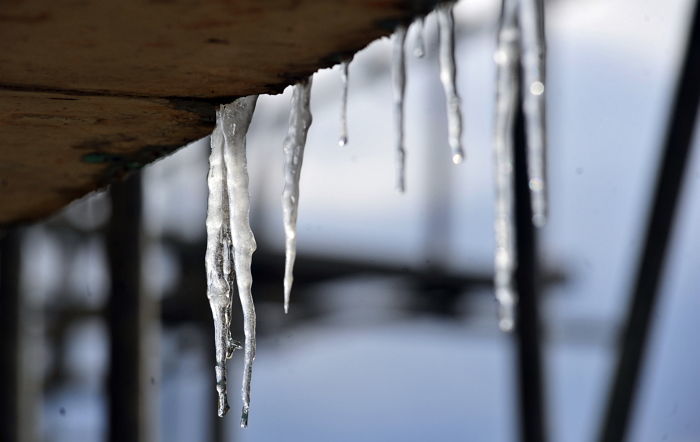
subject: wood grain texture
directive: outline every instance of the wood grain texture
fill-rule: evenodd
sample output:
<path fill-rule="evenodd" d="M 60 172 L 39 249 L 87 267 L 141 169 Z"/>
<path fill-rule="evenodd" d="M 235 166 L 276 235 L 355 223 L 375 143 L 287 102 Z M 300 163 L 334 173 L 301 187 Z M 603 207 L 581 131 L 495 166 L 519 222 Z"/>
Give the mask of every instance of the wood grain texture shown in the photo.
<path fill-rule="evenodd" d="M 390 34 L 394 27 L 432 9 L 435 0 L 0 0 L 0 226 L 46 216 L 69 202 L 211 132 L 215 104 L 230 102 L 235 97 L 258 93 L 276 93 L 321 68 L 332 66 L 377 38 Z"/>

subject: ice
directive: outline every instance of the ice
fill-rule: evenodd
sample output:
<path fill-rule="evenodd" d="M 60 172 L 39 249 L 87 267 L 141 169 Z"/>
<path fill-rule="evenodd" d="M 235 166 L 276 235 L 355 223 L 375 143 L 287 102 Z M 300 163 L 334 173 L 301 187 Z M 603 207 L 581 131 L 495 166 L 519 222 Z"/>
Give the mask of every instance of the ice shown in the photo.
<path fill-rule="evenodd" d="M 211 137 L 210 168 L 208 178 L 209 195 L 207 217 L 207 247 L 205 259 L 207 278 L 207 294 L 214 319 L 216 360 L 215 368 L 218 397 L 218 415 L 222 416 L 229 410 L 226 387 L 226 362 L 240 344 L 232 339 L 230 330 L 231 306 L 235 275 L 244 318 L 245 351 L 245 363 L 242 392 L 243 400 L 243 426 L 247 421 L 250 399 L 250 382 L 255 351 L 255 312 L 251 292 L 252 281 L 250 267 L 252 254 L 257 247 L 249 224 L 249 209 L 248 178 L 246 162 L 246 135 L 258 96 L 241 98 L 226 106 L 221 106 L 217 113 L 217 123 Z"/>
<path fill-rule="evenodd" d="M 216 359 L 215 366 L 219 416 L 223 416 L 229 408 L 227 401 L 226 364 L 236 349 L 243 348 L 245 356 L 243 377 L 241 427 L 248 426 L 252 369 L 256 347 L 256 317 L 252 294 L 251 259 L 257 246 L 249 222 L 250 203 L 246 154 L 246 135 L 256 104 L 257 96 L 248 96 L 218 109 L 216 127 L 211 137 L 206 257 L 207 293 L 214 320 Z M 495 290 L 499 308 L 499 326 L 506 331 L 514 329 L 517 291 L 514 285 L 514 272 L 517 265 L 514 213 L 514 123 L 521 89 L 526 128 L 529 184 L 533 210 L 533 224 L 543 226 L 547 215 L 544 35 L 543 0 L 503 0 L 497 35 L 497 45 L 495 55 L 497 81 L 494 132 L 495 202 L 494 232 L 495 236 Z M 285 238 L 284 312 L 288 313 L 295 260 L 300 177 L 307 134 L 312 121 L 310 106 L 311 76 L 293 87 L 288 133 L 283 143 L 284 165 L 284 184 L 282 198 Z M 456 79 L 453 3 L 440 3 L 436 9 L 439 33 L 440 78 L 446 96 L 449 142 L 453 163 L 460 163 L 464 157 L 462 142 L 462 117 Z M 404 98 L 406 83 L 405 42 L 407 29 L 399 25 L 393 35 L 392 66 L 392 84 L 396 139 L 397 188 L 405 192 Z M 347 114 L 349 59 L 341 63 L 342 92 L 339 146 L 348 144 Z M 245 341 L 243 346 L 232 338 L 230 329 L 232 297 L 236 288 L 242 305 Z M 416 21 L 415 56 L 422 57 L 426 53 L 423 34 L 424 17 Z"/>
<path fill-rule="evenodd" d="M 521 34 L 521 61 L 523 70 L 522 83 L 523 108 L 527 135 L 527 149 L 529 184 L 531 196 L 533 215 L 533 225 L 540 227 L 546 222 L 547 214 L 546 152 L 545 85 L 545 62 L 544 7 L 543 0 L 519 0 L 519 19 Z"/>
<path fill-rule="evenodd" d="M 312 78 L 308 79 L 299 83 L 294 86 L 292 98 L 288 132 L 283 144 L 284 158 L 284 185 L 282 197 L 282 203 L 285 233 L 286 237 L 286 248 L 285 253 L 286 257 L 284 283 L 284 311 L 288 313 L 291 290 L 293 281 L 293 270 L 296 254 L 296 228 L 299 199 L 299 183 L 307 134 L 312 121 L 312 116 L 310 110 L 310 97 Z"/>
<path fill-rule="evenodd" d="M 207 239 L 207 246 L 205 260 L 207 279 L 207 293 L 214 321 L 216 363 L 215 368 L 218 397 L 218 415 L 223 416 L 229 409 L 226 388 L 226 360 L 230 358 L 234 349 L 230 331 L 231 301 L 233 287 L 232 260 L 232 243 L 229 219 L 229 208 L 226 173 L 224 161 L 224 142 L 220 121 L 217 117 L 217 125 L 211 136 L 211 150 L 209 164 L 208 184 L 209 190 L 207 217 L 206 221 Z"/>
<path fill-rule="evenodd" d="M 514 311 L 517 298 L 513 280 L 516 263 L 514 233 L 515 235 L 513 182 L 514 178 L 514 141 L 513 137 L 514 121 L 518 103 L 518 95 L 519 31 L 517 25 L 517 0 L 503 0 L 501 15 L 498 26 L 496 51 L 494 57 L 496 64 L 496 107 L 494 129 L 495 196 L 496 200 L 494 228 L 495 236 L 495 288 L 496 298 L 499 304 L 499 327 L 505 331 L 512 330 L 515 325 Z"/>
<path fill-rule="evenodd" d="M 341 113 L 340 118 L 341 132 L 338 145 L 342 147 L 347 145 L 348 141 L 347 112 L 348 91 L 349 75 L 349 65 L 351 60 L 346 60 L 341 63 L 342 96 L 341 99 Z"/>
<path fill-rule="evenodd" d="M 462 144 L 462 116 L 459 96 L 456 87 L 456 74 L 453 7 L 453 3 L 443 3 L 436 7 L 436 13 L 438 21 L 439 37 L 439 49 L 440 77 L 445 94 L 447 106 L 448 130 L 449 145 L 451 150 L 453 163 L 458 164 L 463 161 L 464 155 Z"/>
<path fill-rule="evenodd" d="M 425 45 L 424 32 L 425 18 L 421 17 L 416 20 L 414 24 L 416 31 L 415 44 L 413 53 L 415 57 L 420 58 L 424 57 L 425 53 Z"/>
<path fill-rule="evenodd" d="M 256 248 L 256 243 L 249 223 L 250 199 L 248 186 L 249 182 L 247 169 L 246 148 L 246 136 L 257 101 L 257 94 L 239 99 L 228 105 L 221 106 L 218 115 L 224 139 L 224 166 L 228 188 L 228 201 L 230 209 L 230 227 L 237 287 L 242 308 L 245 340 L 244 349 L 244 371 L 242 385 L 242 404 L 241 427 L 247 427 L 250 403 L 250 392 L 253 362 L 255 358 L 256 342 L 256 316 L 251 289 L 252 285 L 251 264 L 252 255 Z"/>
<path fill-rule="evenodd" d="M 405 192 L 405 158 L 406 156 L 404 144 L 404 99 L 406 79 L 406 71 L 404 50 L 406 34 L 406 28 L 402 26 L 397 27 L 393 36 L 392 69 L 392 77 L 394 104 L 394 110 L 396 137 L 397 169 L 397 187 L 400 192 Z"/>

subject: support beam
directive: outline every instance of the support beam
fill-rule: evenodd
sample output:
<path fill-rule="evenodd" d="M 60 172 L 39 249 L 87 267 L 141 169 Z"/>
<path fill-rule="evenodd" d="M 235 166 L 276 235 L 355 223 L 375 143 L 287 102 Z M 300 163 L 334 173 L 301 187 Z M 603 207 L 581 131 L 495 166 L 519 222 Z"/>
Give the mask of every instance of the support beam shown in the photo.
<path fill-rule="evenodd" d="M 19 234 L 14 231 L 9 231 L 0 240 L 0 403 L 0 441 L 20 441 L 20 412 L 21 404 L 19 395 L 20 383 L 20 325 L 19 321 L 20 309 L 19 274 L 20 267 Z"/>
<path fill-rule="evenodd" d="M 700 23 L 700 5 L 695 4 L 689 30 L 687 47 L 682 63 L 668 122 L 656 184 L 649 212 L 641 258 L 637 268 L 635 283 L 631 294 L 629 314 L 624 325 L 618 361 L 610 388 L 606 412 L 598 438 L 599 442 L 624 442 L 627 437 L 630 418 L 633 414 L 640 376 L 642 372 L 649 335 L 653 325 L 654 313 L 666 257 L 666 253 L 671 236 L 678 200 L 682 192 L 682 186 L 697 120 L 698 106 L 700 98 Z"/>
<path fill-rule="evenodd" d="M 532 223 L 532 208 L 528 182 L 525 127 L 522 107 L 518 106 L 514 127 L 514 172 L 515 215 L 517 266 L 515 277 L 518 296 L 516 315 L 515 343 L 517 348 L 520 440 L 524 442 L 547 442 L 546 419 L 546 411 L 541 356 L 539 312 L 540 281 L 537 263 L 537 250 L 536 233 Z"/>
<path fill-rule="evenodd" d="M 144 381 L 145 371 L 144 357 L 146 341 L 146 314 L 143 297 L 140 288 L 141 273 L 140 269 L 141 227 L 141 174 L 135 174 L 124 182 L 111 185 L 111 203 L 112 213 L 107 239 L 111 285 L 111 292 L 108 305 L 108 324 L 110 339 L 110 365 L 108 381 L 109 407 L 109 442 L 144 442 L 150 440 L 148 428 L 148 407 L 150 403 L 147 396 L 148 390 Z"/>

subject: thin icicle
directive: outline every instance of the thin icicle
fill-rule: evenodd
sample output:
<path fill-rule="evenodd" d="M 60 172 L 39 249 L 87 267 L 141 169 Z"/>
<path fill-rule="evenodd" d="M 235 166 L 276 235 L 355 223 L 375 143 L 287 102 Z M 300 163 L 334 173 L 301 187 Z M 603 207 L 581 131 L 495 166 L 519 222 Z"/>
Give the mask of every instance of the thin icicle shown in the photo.
<path fill-rule="evenodd" d="M 519 19 L 522 36 L 522 52 L 521 61 L 523 69 L 522 87 L 523 91 L 523 107 L 526 127 L 529 185 L 531 196 L 533 215 L 533 224 L 538 227 L 545 224 L 547 215 L 546 150 L 545 91 L 545 44 L 544 21 L 544 7 L 543 0 L 520 0 L 519 5 Z"/>
<path fill-rule="evenodd" d="M 413 53 L 415 57 L 419 58 L 423 58 L 425 54 L 425 40 L 424 35 L 425 17 L 421 17 L 416 20 L 414 25 L 416 30 L 415 44 Z"/>
<path fill-rule="evenodd" d="M 455 55 L 453 3 L 444 3 L 436 7 L 436 13 L 438 21 L 439 35 L 439 49 L 440 77 L 445 94 L 447 106 L 448 130 L 449 143 L 452 153 L 452 159 L 455 164 L 463 162 L 464 154 L 462 143 L 462 118 L 460 98 L 456 86 L 456 70 Z"/>
<path fill-rule="evenodd" d="M 517 0 L 503 0 L 497 35 L 497 46 L 494 58 L 497 70 L 494 151 L 495 175 L 495 220 L 494 224 L 495 240 L 495 292 L 499 307 L 499 327 L 505 331 L 512 330 L 515 325 L 515 306 L 517 302 L 517 295 L 514 285 L 514 271 L 516 266 L 515 241 L 513 179 L 514 181 L 514 139 L 513 135 L 514 121 L 518 104 L 518 85 L 519 32 L 516 21 L 517 7 Z"/>
<path fill-rule="evenodd" d="M 400 192 L 405 192 L 405 160 L 406 154 L 404 144 L 404 99 L 406 79 L 406 71 L 404 50 L 406 34 L 406 28 L 403 26 L 398 26 L 393 36 L 392 69 L 392 76 L 393 88 L 396 137 L 397 169 L 397 187 Z"/>
<path fill-rule="evenodd" d="M 312 121 L 312 116 L 310 110 L 310 98 L 312 79 L 311 77 L 299 83 L 294 86 L 292 98 L 288 132 L 283 144 L 284 160 L 284 187 L 282 197 L 282 203 L 285 233 L 286 237 L 286 248 L 285 253 L 286 257 L 284 283 L 284 311 L 288 313 L 293 277 L 293 269 L 296 256 L 296 228 L 299 199 L 299 183 L 307 134 Z"/>
<path fill-rule="evenodd" d="M 222 416 L 228 411 L 226 371 L 226 361 L 231 357 L 235 347 L 230 331 L 231 303 L 233 287 L 232 258 L 232 243 L 229 219 L 229 206 L 225 163 L 224 162 L 224 140 L 219 121 L 211 136 L 210 167 L 208 177 L 209 197 L 206 223 L 207 233 L 207 246 L 205 260 L 207 279 L 207 293 L 214 321 L 216 364 L 215 368 L 218 397 L 218 415 Z"/>
<path fill-rule="evenodd" d="M 242 403 L 241 427 L 247 427 L 250 404 L 250 393 L 253 363 L 256 349 L 256 316 L 251 289 L 252 285 L 251 264 L 252 255 L 256 248 L 256 243 L 249 223 L 250 201 L 248 185 L 249 181 L 247 169 L 246 148 L 246 136 L 257 101 L 257 94 L 239 99 L 228 105 L 221 106 L 217 116 L 222 129 L 224 141 L 224 158 L 228 191 L 228 201 L 230 209 L 230 226 L 237 286 L 243 313 L 243 321 L 245 340 L 244 350 L 245 354 L 242 387 Z"/>
<path fill-rule="evenodd" d="M 341 99 L 341 114 L 340 118 L 341 132 L 338 145 L 342 147 L 347 145 L 348 141 L 347 109 L 349 74 L 349 65 L 351 60 L 346 60 L 341 63 L 342 96 Z"/>

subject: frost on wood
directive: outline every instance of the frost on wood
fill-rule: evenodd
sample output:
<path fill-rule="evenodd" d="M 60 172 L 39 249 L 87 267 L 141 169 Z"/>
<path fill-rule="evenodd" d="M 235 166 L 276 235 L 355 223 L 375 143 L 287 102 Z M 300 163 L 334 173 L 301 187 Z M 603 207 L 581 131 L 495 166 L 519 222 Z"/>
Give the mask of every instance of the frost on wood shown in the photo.
<path fill-rule="evenodd" d="M 515 322 L 514 310 L 517 299 L 513 283 L 515 266 L 516 267 L 513 182 L 514 176 L 514 124 L 518 103 L 518 54 L 519 32 L 516 21 L 517 0 L 504 0 L 498 27 L 495 57 L 497 75 L 494 131 L 495 197 L 495 218 L 494 222 L 495 242 L 495 288 L 496 298 L 499 304 L 499 325 L 504 332 L 513 329 Z"/>
<path fill-rule="evenodd" d="M 462 136 L 462 118 L 460 98 L 456 88 L 456 69 L 455 56 L 453 3 L 440 4 L 436 9 L 439 33 L 439 48 L 440 78 L 444 89 L 447 106 L 448 130 L 449 143 L 452 153 L 452 161 L 456 164 L 463 162 L 464 154 L 461 140 Z"/>
<path fill-rule="evenodd" d="M 404 142 L 404 101 L 406 78 L 405 52 L 404 50 L 406 34 L 406 28 L 403 26 L 398 26 L 393 35 L 393 48 L 391 65 L 392 67 L 392 76 L 394 107 L 395 129 L 396 133 L 397 177 L 397 187 L 400 192 L 405 192 L 405 168 L 406 156 Z"/>
<path fill-rule="evenodd" d="M 252 282 L 251 271 L 251 259 L 256 245 L 249 222 L 250 204 L 246 155 L 246 135 L 255 107 L 257 96 L 249 96 L 222 107 L 217 111 L 217 125 L 211 137 L 210 169 L 208 178 L 209 194 L 207 220 L 207 250 L 206 254 L 207 292 L 214 319 L 215 334 L 217 391 L 219 396 L 218 415 L 223 416 L 228 409 L 226 389 L 226 360 L 232 357 L 234 349 L 241 346 L 232 340 L 230 329 L 231 305 L 234 288 L 233 280 L 234 274 L 242 308 L 245 340 L 244 349 L 244 372 L 242 386 L 243 407 L 241 421 L 242 427 L 247 425 L 250 402 L 250 387 L 253 361 L 255 357 L 255 312 L 251 291 Z"/>
<path fill-rule="evenodd" d="M 348 91 L 349 75 L 349 70 L 350 60 L 346 60 L 341 63 L 341 72 L 342 90 L 341 103 L 340 126 L 341 126 L 339 142 L 339 146 L 343 147 L 347 145 L 348 141 L 347 112 Z"/>
<path fill-rule="evenodd" d="M 519 19 L 521 35 L 521 60 L 523 73 L 522 84 L 523 108 L 526 126 L 527 142 L 528 174 L 532 205 L 534 225 L 540 227 L 546 222 L 547 214 L 546 157 L 545 86 L 545 52 L 544 7 L 543 0 L 519 0 Z"/>
<path fill-rule="evenodd" d="M 288 132 L 283 144 L 284 164 L 284 185 L 282 197 L 282 205 L 286 240 L 285 255 L 284 298 L 284 311 L 288 313 L 293 277 L 293 269 L 296 256 L 296 229 L 299 199 L 299 184 L 307 133 L 312 121 L 312 116 L 310 110 L 310 96 L 312 81 L 311 77 L 294 86 L 292 98 Z"/>

